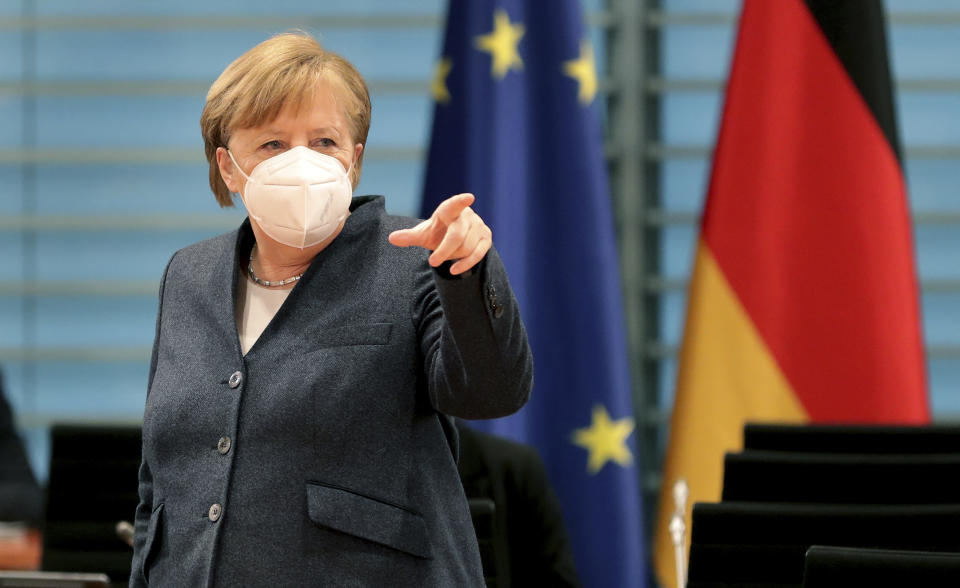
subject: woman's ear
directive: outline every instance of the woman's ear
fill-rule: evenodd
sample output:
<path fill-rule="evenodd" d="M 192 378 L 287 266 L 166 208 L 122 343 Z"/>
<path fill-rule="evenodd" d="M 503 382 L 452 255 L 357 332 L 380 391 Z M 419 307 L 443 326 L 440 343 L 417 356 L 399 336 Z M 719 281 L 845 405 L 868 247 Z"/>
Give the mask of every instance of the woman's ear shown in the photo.
<path fill-rule="evenodd" d="M 222 147 L 218 147 L 216 153 L 217 162 L 221 177 L 229 190 L 233 193 L 240 193 L 242 186 L 241 180 L 242 176 L 238 171 L 226 148 Z"/>
<path fill-rule="evenodd" d="M 359 181 L 359 166 L 364 148 L 364 144 L 358 143 L 354 147 L 354 154 L 350 180 L 355 189 Z"/>

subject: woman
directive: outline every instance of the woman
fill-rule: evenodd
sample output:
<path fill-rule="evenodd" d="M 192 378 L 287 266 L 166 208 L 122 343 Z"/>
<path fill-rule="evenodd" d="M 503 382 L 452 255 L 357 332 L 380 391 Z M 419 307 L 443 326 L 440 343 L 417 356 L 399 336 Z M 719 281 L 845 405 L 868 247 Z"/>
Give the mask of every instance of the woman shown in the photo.
<path fill-rule="evenodd" d="M 465 193 L 446 199 L 426 222 L 386 215 L 382 197 L 350 197 L 358 179 L 370 120 L 370 98 L 362 78 L 346 60 L 324 50 L 306 34 L 283 34 L 258 45 L 232 63 L 211 87 L 201 119 L 212 189 L 221 205 L 231 206 L 233 192 L 242 197 L 250 218 L 236 231 L 185 248 L 173 255 L 161 283 L 157 328 L 148 387 L 131 585 L 192 586 L 468 586 L 484 584 L 477 547 L 455 462 L 456 440 L 449 417 L 492 418 L 515 412 L 525 403 L 532 386 L 532 358 L 503 266 L 491 245 L 490 231 L 469 206 L 474 197 Z"/>

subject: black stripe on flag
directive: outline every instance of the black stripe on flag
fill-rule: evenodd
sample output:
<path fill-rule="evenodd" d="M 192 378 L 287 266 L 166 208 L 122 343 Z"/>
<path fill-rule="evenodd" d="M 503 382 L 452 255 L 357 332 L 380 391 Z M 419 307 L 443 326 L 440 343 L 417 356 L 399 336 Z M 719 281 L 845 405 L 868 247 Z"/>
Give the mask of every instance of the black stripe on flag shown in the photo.
<path fill-rule="evenodd" d="M 902 166 L 899 137 L 896 124 L 890 71 L 887 52 L 884 10 L 880 0 L 805 0 L 806 4 L 883 131 Z"/>

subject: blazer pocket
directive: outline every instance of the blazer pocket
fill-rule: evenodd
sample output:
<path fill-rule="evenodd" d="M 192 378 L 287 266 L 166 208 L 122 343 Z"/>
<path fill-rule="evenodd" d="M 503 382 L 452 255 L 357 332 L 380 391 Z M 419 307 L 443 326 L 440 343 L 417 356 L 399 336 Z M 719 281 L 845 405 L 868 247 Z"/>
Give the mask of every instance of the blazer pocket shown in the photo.
<path fill-rule="evenodd" d="M 306 485 L 309 518 L 316 524 L 327 527 L 422 558 L 431 558 L 430 542 L 422 515 L 398 506 L 360 495 L 345 489 L 311 482 Z"/>
<path fill-rule="evenodd" d="M 361 325 L 350 325 L 323 329 L 316 335 L 311 349 L 316 350 L 333 347 L 364 345 L 386 345 L 390 339 L 392 327 L 392 323 L 372 323 Z"/>
<path fill-rule="evenodd" d="M 142 572 L 145 582 L 149 584 L 149 568 L 153 561 L 156 549 L 158 545 L 157 535 L 161 532 L 162 514 L 165 505 L 162 503 L 154 509 L 151 515 L 146 532 L 146 536 L 143 551 L 144 555 L 143 557 Z"/>

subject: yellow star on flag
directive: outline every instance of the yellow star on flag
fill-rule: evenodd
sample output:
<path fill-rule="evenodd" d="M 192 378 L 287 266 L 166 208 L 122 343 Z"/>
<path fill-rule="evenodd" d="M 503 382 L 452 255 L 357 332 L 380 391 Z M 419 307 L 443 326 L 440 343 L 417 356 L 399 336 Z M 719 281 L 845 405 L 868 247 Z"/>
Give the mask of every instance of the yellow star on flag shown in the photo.
<path fill-rule="evenodd" d="M 579 83 L 578 102 L 584 105 L 588 105 L 593 99 L 596 93 L 597 87 L 597 80 L 594 59 L 594 55 L 592 46 L 589 41 L 583 40 L 580 44 L 580 53 L 577 59 L 564 62 L 563 66 L 563 70 L 565 74 L 573 78 Z"/>
<path fill-rule="evenodd" d="M 486 35 L 480 35 L 475 38 L 475 45 L 478 49 L 490 53 L 492 57 L 492 73 L 495 78 L 502 79 L 510 69 L 520 70 L 524 66 L 518 52 L 518 43 L 525 33 L 525 27 L 521 24 L 512 24 L 506 11 L 502 9 L 497 9 L 494 14 L 494 30 Z"/>
<path fill-rule="evenodd" d="M 635 426 L 632 418 L 626 417 L 612 422 L 606 408 L 602 405 L 595 405 L 592 414 L 592 422 L 589 427 L 575 430 L 572 436 L 572 442 L 586 449 L 589 453 L 587 466 L 590 474 L 596 474 L 607 462 L 611 460 L 624 467 L 632 464 L 633 456 L 626 444 L 626 440 L 633 431 Z"/>
<path fill-rule="evenodd" d="M 431 93 L 435 101 L 439 103 L 445 104 L 449 102 L 451 97 L 446 84 L 446 79 L 452 68 L 452 63 L 449 58 L 444 57 L 435 65 L 433 78 L 430 87 Z"/>

